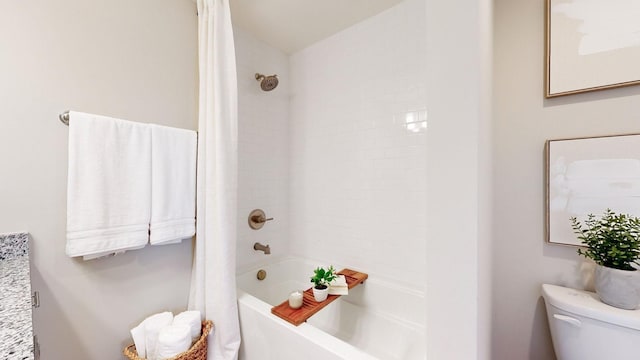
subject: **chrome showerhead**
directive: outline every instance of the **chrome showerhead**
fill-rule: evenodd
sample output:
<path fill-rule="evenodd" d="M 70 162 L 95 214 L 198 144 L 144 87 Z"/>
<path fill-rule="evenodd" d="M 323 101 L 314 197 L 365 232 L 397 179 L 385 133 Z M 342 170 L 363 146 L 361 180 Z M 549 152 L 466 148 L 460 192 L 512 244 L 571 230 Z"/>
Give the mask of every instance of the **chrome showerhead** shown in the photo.
<path fill-rule="evenodd" d="M 256 80 L 260 82 L 260 86 L 263 91 L 270 91 L 276 88 L 279 82 L 276 74 L 268 76 L 266 76 L 262 74 L 256 73 L 255 76 Z"/>

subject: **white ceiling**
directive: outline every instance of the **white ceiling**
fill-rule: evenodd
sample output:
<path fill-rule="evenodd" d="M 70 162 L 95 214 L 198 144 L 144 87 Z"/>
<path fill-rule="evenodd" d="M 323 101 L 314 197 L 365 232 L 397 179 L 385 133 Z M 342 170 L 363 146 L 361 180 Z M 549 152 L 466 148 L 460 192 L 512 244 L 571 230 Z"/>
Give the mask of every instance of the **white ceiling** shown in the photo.
<path fill-rule="evenodd" d="M 365 19 L 383 11 L 402 1 L 402 0 L 242 0 L 231 0 L 230 4 L 233 23 L 251 33 L 259 39 L 287 53 L 293 53 Z"/>

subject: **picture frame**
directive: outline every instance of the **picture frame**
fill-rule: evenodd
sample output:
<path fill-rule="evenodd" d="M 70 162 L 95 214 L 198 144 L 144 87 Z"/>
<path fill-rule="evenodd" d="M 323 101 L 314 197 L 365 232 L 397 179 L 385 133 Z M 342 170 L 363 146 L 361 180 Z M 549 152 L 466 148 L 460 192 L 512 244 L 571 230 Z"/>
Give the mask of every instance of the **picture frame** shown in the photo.
<path fill-rule="evenodd" d="M 629 0 L 616 0 L 612 1 L 602 0 L 546 0 L 545 20 L 546 56 L 546 89 L 545 94 L 547 98 L 640 84 L 640 69 L 637 65 L 640 61 L 640 20 L 640 2 Z"/>
<path fill-rule="evenodd" d="M 572 246 L 581 246 L 571 227 L 570 217 L 575 217 L 582 221 L 586 219 L 588 214 L 602 215 L 607 208 L 619 213 L 624 213 L 640 217 L 640 134 L 626 134 L 550 140 L 545 141 L 545 230 L 547 243 Z"/>

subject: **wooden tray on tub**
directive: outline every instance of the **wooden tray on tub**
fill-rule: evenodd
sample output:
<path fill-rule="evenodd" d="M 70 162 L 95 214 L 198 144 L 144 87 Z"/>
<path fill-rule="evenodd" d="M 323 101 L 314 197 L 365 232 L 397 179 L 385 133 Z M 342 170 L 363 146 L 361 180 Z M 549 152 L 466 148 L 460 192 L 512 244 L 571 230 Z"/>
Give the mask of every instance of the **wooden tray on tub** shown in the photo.
<path fill-rule="evenodd" d="M 340 297 L 340 295 L 329 295 L 325 301 L 321 302 L 316 302 L 314 298 L 312 287 L 303 292 L 303 306 L 297 309 L 292 309 L 289 305 L 287 300 L 276 306 L 271 309 L 271 312 L 275 315 L 297 326 L 301 324 L 322 309 Z M 368 274 L 348 269 L 344 269 L 336 273 L 340 275 L 344 275 L 346 280 L 348 289 L 351 289 L 362 283 L 368 278 Z"/>

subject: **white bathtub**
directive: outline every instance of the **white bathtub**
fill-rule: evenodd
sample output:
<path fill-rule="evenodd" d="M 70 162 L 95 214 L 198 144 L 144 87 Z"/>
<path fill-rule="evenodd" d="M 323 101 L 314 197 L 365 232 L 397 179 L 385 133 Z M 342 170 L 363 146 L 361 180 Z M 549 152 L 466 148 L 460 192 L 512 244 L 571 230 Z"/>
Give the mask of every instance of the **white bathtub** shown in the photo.
<path fill-rule="evenodd" d="M 370 276 L 368 280 L 323 309 L 304 323 L 297 327 L 271 314 L 271 308 L 287 299 L 289 293 L 296 289 L 308 289 L 311 285 L 309 280 L 314 268 L 325 264 L 297 258 L 288 258 L 274 263 L 247 271 L 237 276 L 238 302 L 242 340 L 240 351 L 240 360 L 326 360 L 341 359 L 356 360 L 361 359 L 426 360 L 425 337 L 425 293 Z M 267 278 L 261 282 L 255 277 L 259 268 L 267 271 Z M 338 270 L 344 267 L 334 264 Z M 366 272 L 364 269 L 353 269 Z"/>

